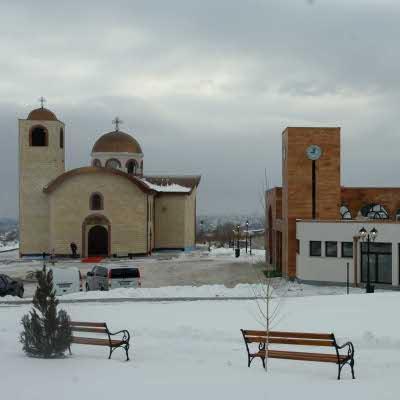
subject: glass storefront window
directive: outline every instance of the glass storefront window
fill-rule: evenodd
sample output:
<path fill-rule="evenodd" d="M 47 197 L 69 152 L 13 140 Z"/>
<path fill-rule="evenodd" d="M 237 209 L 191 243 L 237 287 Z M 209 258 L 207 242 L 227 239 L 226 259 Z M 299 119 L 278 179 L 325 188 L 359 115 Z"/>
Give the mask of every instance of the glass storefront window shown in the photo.
<path fill-rule="evenodd" d="M 374 283 L 379 283 L 392 284 L 392 243 L 370 243 L 369 261 L 370 271 L 370 281 Z M 362 282 L 367 282 L 368 266 L 367 243 L 361 243 L 361 278 Z"/>

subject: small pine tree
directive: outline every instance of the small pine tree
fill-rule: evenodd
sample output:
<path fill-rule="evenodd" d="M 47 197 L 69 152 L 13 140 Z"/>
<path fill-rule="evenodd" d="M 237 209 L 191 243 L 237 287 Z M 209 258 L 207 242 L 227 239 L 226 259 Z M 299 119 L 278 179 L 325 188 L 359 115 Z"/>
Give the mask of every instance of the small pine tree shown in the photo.
<path fill-rule="evenodd" d="M 23 345 L 23 349 L 26 354 L 33 357 L 49 358 L 62 357 L 72 342 L 72 336 L 69 315 L 63 310 L 57 310 L 58 301 L 55 296 L 55 292 L 53 288 L 53 277 L 52 271 L 48 271 L 45 264 L 42 270 L 35 273 L 38 284 L 33 300 L 33 308 L 29 314 L 24 315 L 21 321 L 24 329 L 20 336 L 20 341 Z"/>

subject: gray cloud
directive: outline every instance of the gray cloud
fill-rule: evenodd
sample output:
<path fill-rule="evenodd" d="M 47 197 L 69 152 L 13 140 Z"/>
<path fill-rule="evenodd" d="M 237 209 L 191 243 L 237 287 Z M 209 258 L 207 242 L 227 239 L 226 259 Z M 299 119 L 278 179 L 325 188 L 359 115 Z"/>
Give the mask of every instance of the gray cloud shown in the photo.
<path fill-rule="evenodd" d="M 17 214 L 17 118 L 26 116 L 41 94 L 49 98 L 48 106 L 67 124 L 66 135 L 67 166 L 71 168 L 87 164 L 93 143 L 99 135 L 111 129 L 111 119 L 118 114 L 124 121 L 123 129 L 138 138 L 145 152 L 145 168 L 147 173 L 199 173 L 203 175 L 199 196 L 199 211 L 212 213 L 231 212 L 261 212 L 258 198 L 265 168 L 273 184 L 281 184 L 280 133 L 288 125 L 317 125 L 342 126 L 343 183 L 351 185 L 397 185 L 397 146 L 400 141 L 396 130 L 398 113 L 400 57 L 398 51 L 400 4 L 396 1 L 355 0 L 317 1 L 302 0 L 196 1 L 104 1 L 59 3 L 52 1 L 30 2 L 0 3 L 0 184 L 0 215 L 11 216 Z"/>

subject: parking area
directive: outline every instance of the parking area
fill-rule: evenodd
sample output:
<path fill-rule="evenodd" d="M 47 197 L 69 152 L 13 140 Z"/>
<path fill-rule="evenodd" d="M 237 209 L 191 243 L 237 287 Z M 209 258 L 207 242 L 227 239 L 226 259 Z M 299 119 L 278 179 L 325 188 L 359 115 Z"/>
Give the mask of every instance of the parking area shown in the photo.
<path fill-rule="evenodd" d="M 176 252 L 155 254 L 149 257 L 142 257 L 131 260 L 127 259 L 106 259 L 101 263 L 108 264 L 115 264 L 139 267 L 141 272 L 142 288 L 154 288 L 170 286 L 197 286 L 219 284 L 232 288 L 238 284 L 257 283 L 264 259 L 262 251 L 258 251 L 251 256 L 244 254 L 239 258 L 234 257 L 233 250 L 229 249 L 222 250 L 217 249 L 211 251 L 199 250 L 188 253 Z M 27 278 L 31 272 L 42 267 L 42 260 L 35 260 L 19 259 L 17 252 L 0 254 L 0 273 L 24 280 L 25 292 L 25 297 L 30 297 L 34 294 L 35 284 Z M 55 263 L 56 267 L 65 268 L 72 266 L 78 267 L 84 277 L 94 264 L 82 263 L 78 260 L 62 259 Z"/>

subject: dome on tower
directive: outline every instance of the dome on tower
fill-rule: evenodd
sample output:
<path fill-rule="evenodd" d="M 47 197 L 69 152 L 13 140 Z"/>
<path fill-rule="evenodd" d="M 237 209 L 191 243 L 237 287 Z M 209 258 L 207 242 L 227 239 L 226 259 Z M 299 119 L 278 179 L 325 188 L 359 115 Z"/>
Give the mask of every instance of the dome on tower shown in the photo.
<path fill-rule="evenodd" d="M 133 137 L 126 133 L 119 131 L 115 131 L 104 134 L 100 137 L 93 146 L 92 153 L 101 153 L 105 152 L 116 153 L 136 153 L 141 154 L 142 150 L 139 144 Z"/>
<path fill-rule="evenodd" d="M 56 121 L 58 120 L 56 116 L 53 112 L 48 109 L 41 107 L 36 109 L 35 109 L 30 112 L 27 118 L 29 120 L 33 120 L 52 121 Z"/>

